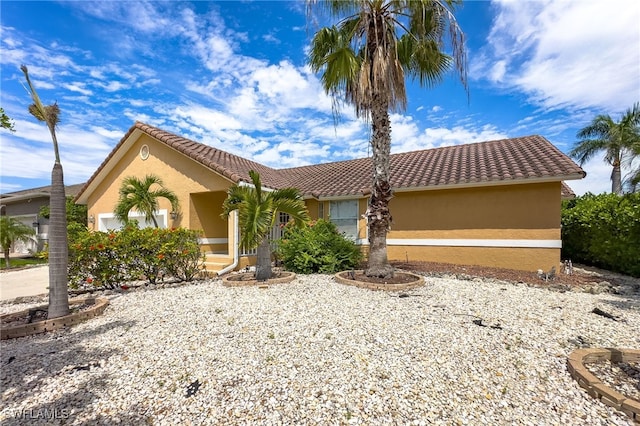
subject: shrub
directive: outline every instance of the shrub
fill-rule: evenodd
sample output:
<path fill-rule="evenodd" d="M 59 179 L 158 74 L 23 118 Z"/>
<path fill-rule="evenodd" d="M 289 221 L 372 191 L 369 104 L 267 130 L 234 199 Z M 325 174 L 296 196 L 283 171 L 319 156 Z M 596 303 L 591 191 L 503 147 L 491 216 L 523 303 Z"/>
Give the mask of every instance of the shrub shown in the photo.
<path fill-rule="evenodd" d="M 294 272 L 306 274 L 315 273 L 332 273 L 355 268 L 362 259 L 362 253 L 355 243 L 338 232 L 336 227 L 332 222 L 321 219 L 307 227 L 297 227 L 287 224 L 283 238 L 279 241 L 277 256 L 281 258 L 286 268 Z"/>
<path fill-rule="evenodd" d="M 168 237 L 161 248 L 160 253 L 164 255 L 166 260 L 165 266 L 168 274 L 182 281 L 192 281 L 204 268 L 204 254 L 200 250 L 198 239 L 201 233 L 200 232 L 182 228 L 169 230 Z"/>
<path fill-rule="evenodd" d="M 124 260 L 122 251 L 120 247 L 120 241 L 116 240 L 117 234 L 113 232 L 91 232 L 87 230 L 78 232 L 69 236 L 68 284 L 72 288 L 76 288 L 89 285 L 94 287 L 115 288 L 123 282 L 130 280 L 129 268 Z"/>
<path fill-rule="evenodd" d="M 562 239 L 563 243 L 562 254 L 563 258 L 639 277 L 640 269 L 640 193 L 630 194 L 619 196 L 615 194 L 604 194 L 596 195 L 588 193 L 575 199 L 563 202 L 562 213 Z"/>
<path fill-rule="evenodd" d="M 182 281 L 192 281 L 203 266 L 203 258 L 198 245 L 198 232 L 185 229 L 163 229 L 149 228 L 139 229 L 135 223 L 130 223 L 121 231 L 93 232 L 86 230 L 77 230 L 69 235 L 69 263 L 68 276 L 70 288 L 89 285 L 96 287 L 113 288 L 127 281 L 144 279 L 153 284 L 163 280 L 167 276 L 172 276 Z"/>

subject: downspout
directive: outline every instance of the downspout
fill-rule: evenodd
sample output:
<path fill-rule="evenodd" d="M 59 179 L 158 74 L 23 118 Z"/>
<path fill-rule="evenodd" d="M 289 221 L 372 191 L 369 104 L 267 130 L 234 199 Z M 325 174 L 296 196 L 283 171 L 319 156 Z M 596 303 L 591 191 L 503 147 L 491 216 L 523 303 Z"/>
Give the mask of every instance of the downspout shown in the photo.
<path fill-rule="evenodd" d="M 217 275 L 220 276 L 225 274 L 235 269 L 238 264 L 239 260 L 239 229 L 237 209 L 233 211 L 234 229 L 234 240 L 233 249 L 234 259 L 232 264 L 228 266 L 217 272 Z"/>

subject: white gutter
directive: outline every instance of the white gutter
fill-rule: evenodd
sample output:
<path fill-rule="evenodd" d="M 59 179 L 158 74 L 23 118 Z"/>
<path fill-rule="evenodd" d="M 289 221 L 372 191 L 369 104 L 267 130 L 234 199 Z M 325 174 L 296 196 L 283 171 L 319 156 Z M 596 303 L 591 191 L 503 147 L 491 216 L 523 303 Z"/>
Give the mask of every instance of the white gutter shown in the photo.
<path fill-rule="evenodd" d="M 232 211 L 234 223 L 234 240 L 233 249 L 234 259 L 232 264 L 228 266 L 217 272 L 217 275 L 220 276 L 235 269 L 238 264 L 239 258 L 239 232 L 238 215 L 237 210 Z"/>

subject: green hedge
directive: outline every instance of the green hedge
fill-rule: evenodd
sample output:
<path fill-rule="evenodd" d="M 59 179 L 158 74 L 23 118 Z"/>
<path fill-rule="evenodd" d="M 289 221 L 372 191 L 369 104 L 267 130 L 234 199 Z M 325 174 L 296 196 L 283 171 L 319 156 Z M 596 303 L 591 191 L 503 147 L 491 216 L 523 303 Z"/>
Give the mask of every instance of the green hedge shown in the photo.
<path fill-rule="evenodd" d="M 297 227 L 290 225 L 286 225 L 284 235 L 278 244 L 277 256 L 283 261 L 285 267 L 291 271 L 304 274 L 319 273 L 333 273 L 356 268 L 362 258 L 362 253 L 356 244 L 338 232 L 336 226 L 331 222 L 322 219 L 311 223 L 306 227 Z"/>
<path fill-rule="evenodd" d="M 596 195 L 588 193 L 580 197 L 563 202 L 562 211 L 562 239 L 563 243 L 562 258 L 634 276 L 640 278 L 640 193 L 619 196 L 615 194 L 602 194 Z"/>
<path fill-rule="evenodd" d="M 129 281 L 145 280 L 153 284 L 162 281 L 168 276 L 183 281 L 192 281 L 203 268 L 203 257 L 198 244 L 198 232 L 182 228 L 174 229 L 139 228 L 134 224 L 130 224 L 119 231 L 100 232 L 74 228 L 69 230 L 69 250 L 68 281 L 71 289 L 89 285 L 95 287 L 114 288 Z"/>

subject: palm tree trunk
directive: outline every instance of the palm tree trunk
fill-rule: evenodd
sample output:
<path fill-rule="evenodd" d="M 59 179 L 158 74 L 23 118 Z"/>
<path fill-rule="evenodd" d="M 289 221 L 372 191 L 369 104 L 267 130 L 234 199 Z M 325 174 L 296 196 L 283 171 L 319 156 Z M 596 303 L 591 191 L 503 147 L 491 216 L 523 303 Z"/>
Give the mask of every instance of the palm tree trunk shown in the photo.
<path fill-rule="evenodd" d="M 257 248 L 256 278 L 257 281 L 265 281 L 272 277 L 271 262 L 271 252 L 268 235 L 267 237 L 266 235 Z"/>
<path fill-rule="evenodd" d="M 68 314 L 69 310 L 67 277 L 68 255 L 66 220 L 66 201 L 62 166 L 59 162 L 55 162 L 52 172 L 52 182 L 50 200 L 49 241 L 49 296 L 48 319 L 57 318 Z"/>
<path fill-rule="evenodd" d="M 5 264 L 7 271 L 10 267 L 10 247 L 3 247 L 4 256 L 5 260 Z"/>
<path fill-rule="evenodd" d="M 612 188 L 612 193 L 619 195 L 622 195 L 622 189 L 621 168 L 620 161 L 616 161 L 613 165 L 612 176 L 611 174 Z"/>
<path fill-rule="evenodd" d="M 366 215 L 368 220 L 369 238 L 369 251 L 368 266 L 365 272 L 366 276 L 389 278 L 393 276 L 393 267 L 388 263 L 386 240 L 387 232 L 390 227 L 391 218 L 388 204 L 393 195 L 390 184 L 390 157 L 391 131 L 388 107 L 384 101 L 378 96 L 374 96 L 371 113 L 372 127 L 372 139 L 373 185 Z"/>

